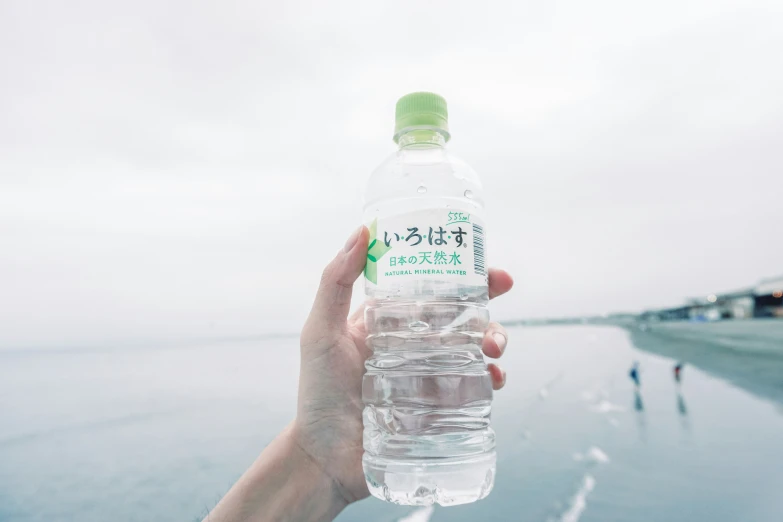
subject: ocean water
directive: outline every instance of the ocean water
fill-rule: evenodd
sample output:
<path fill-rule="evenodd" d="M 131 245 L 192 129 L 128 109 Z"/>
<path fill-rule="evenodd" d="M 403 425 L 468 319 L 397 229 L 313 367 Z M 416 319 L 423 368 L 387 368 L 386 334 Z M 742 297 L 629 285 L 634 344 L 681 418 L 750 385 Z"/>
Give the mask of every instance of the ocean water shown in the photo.
<path fill-rule="evenodd" d="M 553 327 L 510 330 L 510 344 L 502 363 L 509 376 L 507 387 L 494 396 L 492 422 L 497 433 L 498 471 L 495 489 L 487 499 L 470 505 L 447 508 L 413 508 L 390 505 L 371 498 L 350 506 L 338 518 L 342 521 L 539 521 L 543 522 L 638 521 L 781 521 L 783 512 L 783 407 L 686 365 L 679 389 L 672 379 L 672 360 L 635 350 L 624 330 L 605 327 Z M 0 352 L 0 521 L 100 521 L 199 520 L 293 415 L 297 381 L 298 349 L 296 337 L 250 341 L 51 351 L 9 350 Z M 626 374 L 633 361 L 640 361 L 642 386 L 637 395 Z"/>

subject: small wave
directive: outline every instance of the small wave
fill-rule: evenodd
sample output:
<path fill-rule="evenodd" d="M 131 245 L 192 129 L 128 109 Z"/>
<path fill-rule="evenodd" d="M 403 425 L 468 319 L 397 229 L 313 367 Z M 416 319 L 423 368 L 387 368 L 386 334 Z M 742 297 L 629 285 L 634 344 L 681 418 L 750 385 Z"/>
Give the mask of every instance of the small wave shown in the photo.
<path fill-rule="evenodd" d="M 600 388 L 596 389 L 583 390 L 580 394 L 581 399 L 586 402 L 595 402 L 601 400 L 606 400 L 609 395 L 606 389 Z"/>
<path fill-rule="evenodd" d="M 593 464 L 599 464 L 608 463 L 610 459 L 604 451 L 597 447 L 593 446 L 587 450 L 584 454 L 578 453 L 574 453 L 572 456 L 573 460 L 580 462 L 582 461 Z"/>
<path fill-rule="evenodd" d="M 402 518 L 398 519 L 398 522 L 429 522 L 431 517 L 434 512 L 434 506 L 426 506 L 428 507 L 421 508 L 414 511 Z"/>
<path fill-rule="evenodd" d="M 610 460 L 607 454 L 598 447 L 591 447 L 588 451 L 586 455 L 586 459 L 598 463 L 606 463 Z"/>
<path fill-rule="evenodd" d="M 602 400 L 589 408 L 593 411 L 598 413 L 621 412 L 625 411 L 625 408 L 611 402 L 607 400 Z"/>
<path fill-rule="evenodd" d="M 595 478 L 588 474 L 583 479 L 578 490 L 570 502 L 568 509 L 559 516 L 554 522 L 578 522 L 587 506 L 587 497 L 594 488 L 596 483 Z"/>
<path fill-rule="evenodd" d="M 550 393 L 550 389 L 564 376 L 562 371 L 552 379 L 546 383 L 538 390 L 537 394 L 539 399 L 544 400 L 548 397 Z"/>

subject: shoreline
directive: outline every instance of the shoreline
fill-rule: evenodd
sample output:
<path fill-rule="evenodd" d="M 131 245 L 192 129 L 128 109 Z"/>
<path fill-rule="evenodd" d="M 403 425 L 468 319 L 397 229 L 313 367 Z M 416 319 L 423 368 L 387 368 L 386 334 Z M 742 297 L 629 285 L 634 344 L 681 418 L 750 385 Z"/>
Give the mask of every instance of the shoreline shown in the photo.
<path fill-rule="evenodd" d="M 756 319 L 705 323 L 678 322 L 656 323 L 640 323 L 625 326 L 635 347 L 643 351 L 679 360 L 698 368 L 762 398 L 783 404 L 783 321 L 775 320 Z"/>

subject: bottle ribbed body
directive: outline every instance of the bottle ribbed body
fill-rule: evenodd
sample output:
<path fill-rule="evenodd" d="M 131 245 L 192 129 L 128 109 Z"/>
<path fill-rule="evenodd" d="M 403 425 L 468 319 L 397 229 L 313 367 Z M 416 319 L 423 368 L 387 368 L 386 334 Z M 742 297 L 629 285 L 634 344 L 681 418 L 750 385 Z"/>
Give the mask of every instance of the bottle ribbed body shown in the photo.
<path fill-rule="evenodd" d="M 477 176 L 467 165 L 447 153 L 442 139 L 419 134 L 379 167 L 371 177 L 366 194 L 365 218 L 372 233 L 365 276 L 367 345 L 373 352 L 367 361 L 363 383 L 364 419 L 364 472 L 372 495 L 395 503 L 415 505 L 468 503 L 485 497 L 493 486 L 495 471 L 495 438 L 490 423 L 492 384 L 481 351 L 483 336 L 489 321 L 482 188 Z M 405 134 L 399 140 L 405 145 Z"/>

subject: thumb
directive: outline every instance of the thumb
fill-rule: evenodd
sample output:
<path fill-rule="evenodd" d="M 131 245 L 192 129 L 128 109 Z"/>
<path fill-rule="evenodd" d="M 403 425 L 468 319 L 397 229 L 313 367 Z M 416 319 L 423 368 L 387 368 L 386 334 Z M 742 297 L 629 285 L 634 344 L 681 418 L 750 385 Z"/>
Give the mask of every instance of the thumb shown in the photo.
<path fill-rule="evenodd" d="M 347 240 L 344 247 L 329 264 L 324 270 L 311 312 L 307 322 L 307 328 L 313 335 L 322 336 L 330 329 L 341 328 L 345 325 L 351 302 L 353 284 L 362 273 L 366 260 L 369 232 L 365 226 L 360 226 Z"/>

